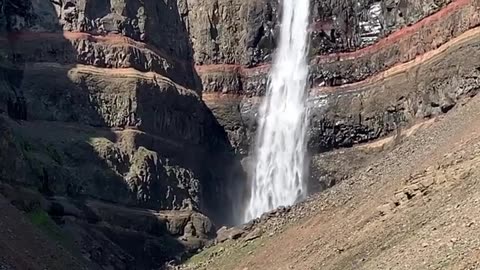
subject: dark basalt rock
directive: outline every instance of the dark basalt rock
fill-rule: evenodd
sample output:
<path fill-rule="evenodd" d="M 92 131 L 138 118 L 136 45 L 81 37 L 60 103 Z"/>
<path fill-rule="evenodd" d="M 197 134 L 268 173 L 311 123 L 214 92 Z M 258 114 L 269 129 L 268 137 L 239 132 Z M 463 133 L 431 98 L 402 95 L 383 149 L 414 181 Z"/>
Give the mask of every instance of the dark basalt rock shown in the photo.
<path fill-rule="evenodd" d="M 215 224 L 234 224 L 235 209 L 242 194 L 242 168 L 223 129 L 201 99 L 201 84 L 193 67 L 192 49 L 175 1 L 23 1 L 1 1 L 0 16 L 0 181 L 16 190 L 21 186 L 40 193 L 42 203 L 27 207 L 28 193 L 14 191 L 18 196 L 9 197 L 5 188 L 2 192 L 24 211 L 43 209 L 72 237 L 93 264 L 111 269 L 158 269 L 167 261 L 179 259 L 205 245 L 215 237 Z M 237 185 L 234 193 L 229 190 Z"/>
<path fill-rule="evenodd" d="M 281 7 L 278 0 L 247 1 L 237 2 L 229 0 L 192 1 L 184 0 L 178 0 L 185 26 L 190 34 L 195 54 L 195 63 L 200 65 L 211 64 L 239 64 L 247 66 L 253 66 L 271 61 L 271 57 L 275 46 L 275 42 L 279 35 L 279 18 L 281 14 Z M 437 11 L 452 1 L 416 0 L 388 1 L 356 0 L 311 0 L 311 54 L 315 55 L 336 52 L 353 51 L 371 44 L 400 28 L 410 25 Z M 211 29 L 215 29 L 215 35 L 211 34 Z"/>
<path fill-rule="evenodd" d="M 340 86 L 363 81 L 372 77 L 399 64 L 414 60 L 418 56 L 436 49 L 443 44 L 480 24 L 476 1 L 464 1 L 460 2 L 444 1 L 438 2 L 424 1 L 425 10 L 415 2 L 403 1 L 388 1 L 384 2 L 362 1 L 354 4 L 349 1 L 324 2 L 312 4 L 313 11 L 311 28 L 312 34 L 309 86 L 314 89 L 332 87 L 326 94 L 319 94 L 312 90 L 310 105 L 312 114 L 310 129 L 311 141 L 310 145 L 314 151 L 354 145 L 361 142 L 366 142 L 386 135 L 420 116 L 414 108 L 408 109 L 402 103 L 415 104 L 424 98 L 420 94 L 410 97 L 398 97 L 399 101 L 389 98 L 381 84 L 376 84 L 365 93 L 363 86 L 349 88 L 345 93 L 334 93 Z M 247 153 L 254 137 L 256 107 L 259 102 L 258 96 L 264 96 L 268 82 L 268 67 L 261 66 L 253 68 L 218 65 L 210 68 L 197 67 L 204 85 L 204 96 L 208 94 L 207 103 L 227 131 L 230 139 L 239 152 Z M 455 102 L 449 101 L 440 106 L 434 103 L 432 107 L 439 107 L 441 112 L 450 110 Z M 403 85 L 397 86 L 405 92 L 411 92 L 416 87 L 409 84 L 410 89 Z M 422 78 L 415 77 L 416 83 L 425 83 Z M 375 99 L 386 106 L 372 104 Z M 457 76 L 455 71 L 445 77 Z M 456 100 L 456 96 L 447 100 Z M 426 116 L 430 109 L 426 108 Z"/>
<path fill-rule="evenodd" d="M 43 210 L 74 238 L 80 249 L 93 264 L 111 269 L 158 269 L 167 261 L 180 259 L 214 240 L 218 225 L 235 223 L 244 195 L 245 176 L 239 159 L 247 154 L 255 135 L 257 109 L 268 83 L 266 76 L 278 38 L 281 6 L 277 0 L 253 0 L 243 1 L 221 0 L 194 1 L 188 0 L 121 0 L 0 1 L 0 181 L 9 186 L 0 190 L 13 204 L 24 211 Z M 466 39 L 459 45 L 453 44 L 439 56 L 377 81 L 372 76 L 434 49 L 480 23 L 476 2 L 462 2 L 466 8 L 452 9 L 440 20 L 428 20 L 428 16 L 446 7 L 452 0 L 407 0 L 395 1 L 311 0 L 311 73 L 309 82 L 313 89 L 309 103 L 310 110 L 309 151 L 316 153 L 369 141 L 393 133 L 419 119 L 429 118 L 447 112 L 463 100 L 478 93 L 478 38 Z M 402 31 L 422 20 L 422 27 L 412 28 L 397 42 L 380 41 L 397 31 Z M 327 178 L 318 182 L 318 190 L 334 185 L 338 178 Z M 328 89 L 353 82 L 361 82 L 351 87 Z M 235 232 L 221 239 L 240 237 L 243 233 Z M 248 168 L 249 158 L 244 158 L 244 166 Z"/>

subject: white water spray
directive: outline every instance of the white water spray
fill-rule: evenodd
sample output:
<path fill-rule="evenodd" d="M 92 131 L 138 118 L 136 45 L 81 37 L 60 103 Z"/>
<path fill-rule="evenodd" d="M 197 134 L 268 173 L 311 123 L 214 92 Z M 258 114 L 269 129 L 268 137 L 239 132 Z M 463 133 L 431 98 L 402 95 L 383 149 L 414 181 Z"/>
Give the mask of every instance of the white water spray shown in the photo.
<path fill-rule="evenodd" d="M 306 57 L 308 46 L 308 34 L 309 0 L 283 0 L 283 9 L 280 41 L 270 75 L 270 82 L 266 96 L 260 108 L 259 115 L 259 126 L 255 152 L 256 164 L 251 190 L 251 197 L 245 213 L 244 220 L 248 221 L 279 206 L 288 206 L 305 197 L 306 193 L 306 185 L 304 181 L 304 164 L 306 148 L 306 131 L 307 127 L 306 112 L 306 84 L 308 73 L 308 67 Z"/>

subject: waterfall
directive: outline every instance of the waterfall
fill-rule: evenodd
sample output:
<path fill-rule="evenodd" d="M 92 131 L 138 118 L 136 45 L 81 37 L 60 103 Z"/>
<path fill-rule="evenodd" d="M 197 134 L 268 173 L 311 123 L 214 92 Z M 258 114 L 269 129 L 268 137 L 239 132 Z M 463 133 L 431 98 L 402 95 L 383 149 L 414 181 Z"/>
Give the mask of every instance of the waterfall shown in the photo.
<path fill-rule="evenodd" d="M 266 95 L 259 111 L 257 138 L 255 149 L 255 169 L 251 183 L 251 196 L 244 214 L 244 220 L 249 221 L 277 207 L 291 205 L 306 196 L 305 171 L 305 166 L 307 119 L 306 99 L 307 95 L 306 85 L 308 73 L 308 66 L 306 56 L 308 48 L 308 38 L 309 0 L 283 0 L 283 6 L 280 40 L 269 77 L 269 83 Z"/>

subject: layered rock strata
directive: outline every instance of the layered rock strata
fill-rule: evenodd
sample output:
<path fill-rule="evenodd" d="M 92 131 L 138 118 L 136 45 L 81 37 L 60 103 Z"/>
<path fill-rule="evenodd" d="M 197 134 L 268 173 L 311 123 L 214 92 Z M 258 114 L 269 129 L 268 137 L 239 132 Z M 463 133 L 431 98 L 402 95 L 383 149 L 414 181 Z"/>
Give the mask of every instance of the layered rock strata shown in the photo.
<path fill-rule="evenodd" d="M 268 83 L 267 76 L 278 36 L 281 7 L 276 0 L 246 1 L 216 0 L 200 1 L 106 0 L 22 1 L 2 0 L 0 7 L 0 193 L 25 213 L 44 211 L 79 245 L 77 252 L 94 266 L 111 269 L 152 269 L 204 246 L 214 235 L 215 223 L 232 223 L 239 210 L 231 206 L 241 206 L 245 177 L 235 152 L 247 155 L 255 133 L 257 108 Z M 444 113 L 479 90 L 480 4 L 479 0 L 408 0 L 394 1 L 312 0 L 309 147 L 312 154 L 369 141 L 396 132 L 414 122 Z M 337 179 L 331 179 L 315 189 L 330 187 Z"/>
<path fill-rule="evenodd" d="M 279 17 L 281 13 L 281 7 L 276 0 L 265 0 L 259 1 L 251 0 L 239 2 L 228 0 L 196 1 L 178 0 L 182 17 L 191 37 L 195 54 L 194 58 L 197 65 L 217 64 L 237 64 L 250 67 L 270 61 L 279 32 Z M 454 1 L 450 0 L 435 1 L 431 0 L 374 1 L 368 0 L 355 1 L 351 0 L 311 0 L 312 23 L 310 29 L 312 33 L 312 55 L 336 52 L 353 51 L 372 44 L 396 30 L 415 23 L 424 18 L 438 11 Z"/>
<path fill-rule="evenodd" d="M 242 195 L 241 183 L 233 194 L 228 192 L 239 183 L 243 173 L 224 130 L 201 99 L 201 83 L 194 68 L 192 49 L 175 1 L 95 1 L 91 0 L 65 1 L 0 1 L 0 181 L 8 186 L 0 191 L 23 211 L 46 211 L 80 246 L 80 253 L 96 266 L 112 269 L 151 269 L 161 267 L 166 261 L 177 259 L 205 245 L 215 234 L 214 224 L 233 223 L 235 199 Z M 40 194 L 31 200 L 24 188 Z"/>
<path fill-rule="evenodd" d="M 452 107 L 463 94 L 456 86 L 434 83 L 439 80 L 470 81 L 470 73 L 475 73 L 475 63 L 469 60 L 471 70 L 451 70 L 434 74 L 441 77 L 429 78 L 430 72 L 422 78 L 419 74 L 416 78 L 402 79 L 397 76 L 388 77 L 403 63 L 415 62 L 402 70 L 409 73 L 427 68 L 428 64 L 422 61 L 438 50 L 440 55 L 458 41 L 449 42 L 463 35 L 480 24 L 479 2 L 475 0 L 458 0 L 433 3 L 411 3 L 407 1 L 392 2 L 386 1 L 367 5 L 359 4 L 360 11 L 350 13 L 347 7 L 343 12 L 336 9 L 330 23 L 322 23 L 328 20 L 328 4 L 322 3 L 322 12 L 313 11 L 312 36 L 312 49 L 310 83 L 312 90 L 310 95 L 311 105 L 310 146 L 314 151 L 346 146 L 375 139 L 417 119 L 433 116 Z M 268 81 L 269 59 L 252 66 L 238 61 L 196 66 L 204 86 L 203 98 L 227 129 L 230 139 L 240 152 L 247 153 L 255 130 L 255 115 L 256 107 L 264 92 Z M 326 34 L 328 29 L 335 34 L 337 43 L 326 49 L 314 40 L 318 32 Z M 387 91 L 383 80 L 397 80 L 395 89 Z M 465 62 L 457 59 L 443 61 L 444 66 Z M 342 35 L 340 29 L 351 29 L 350 35 Z M 451 48 L 448 52 L 457 51 L 462 54 L 463 47 L 458 50 Z M 345 4 L 337 2 L 333 6 L 338 8 Z M 338 14 L 347 14 L 351 16 L 346 19 Z M 404 102 L 417 105 L 398 105 Z M 349 91 L 344 91 L 345 85 L 349 85 Z M 320 5 L 313 4 L 314 9 Z M 396 93 L 402 93 L 399 97 Z"/>

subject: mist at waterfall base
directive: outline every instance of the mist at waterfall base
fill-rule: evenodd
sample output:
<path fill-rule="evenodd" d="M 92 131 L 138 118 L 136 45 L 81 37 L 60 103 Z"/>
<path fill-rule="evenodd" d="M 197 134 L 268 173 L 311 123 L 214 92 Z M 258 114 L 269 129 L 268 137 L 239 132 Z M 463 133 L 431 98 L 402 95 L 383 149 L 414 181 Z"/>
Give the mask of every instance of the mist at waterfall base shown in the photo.
<path fill-rule="evenodd" d="M 307 119 L 307 108 L 306 104 L 307 94 L 306 84 L 308 73 L 307 55 L 308 43 L 309 0 L 283 0 L 280 38 L 269 80 L 268 91 L 259 110 L 257 138 L 255 146 L 255 166 L 251 183 L 249 200 L 244 214 L 244 221 L 247 222 L 265 213 L 278 207 L 291 205 L 305 197 L 307 193 L 305 179 L 305 174 Z"/>

